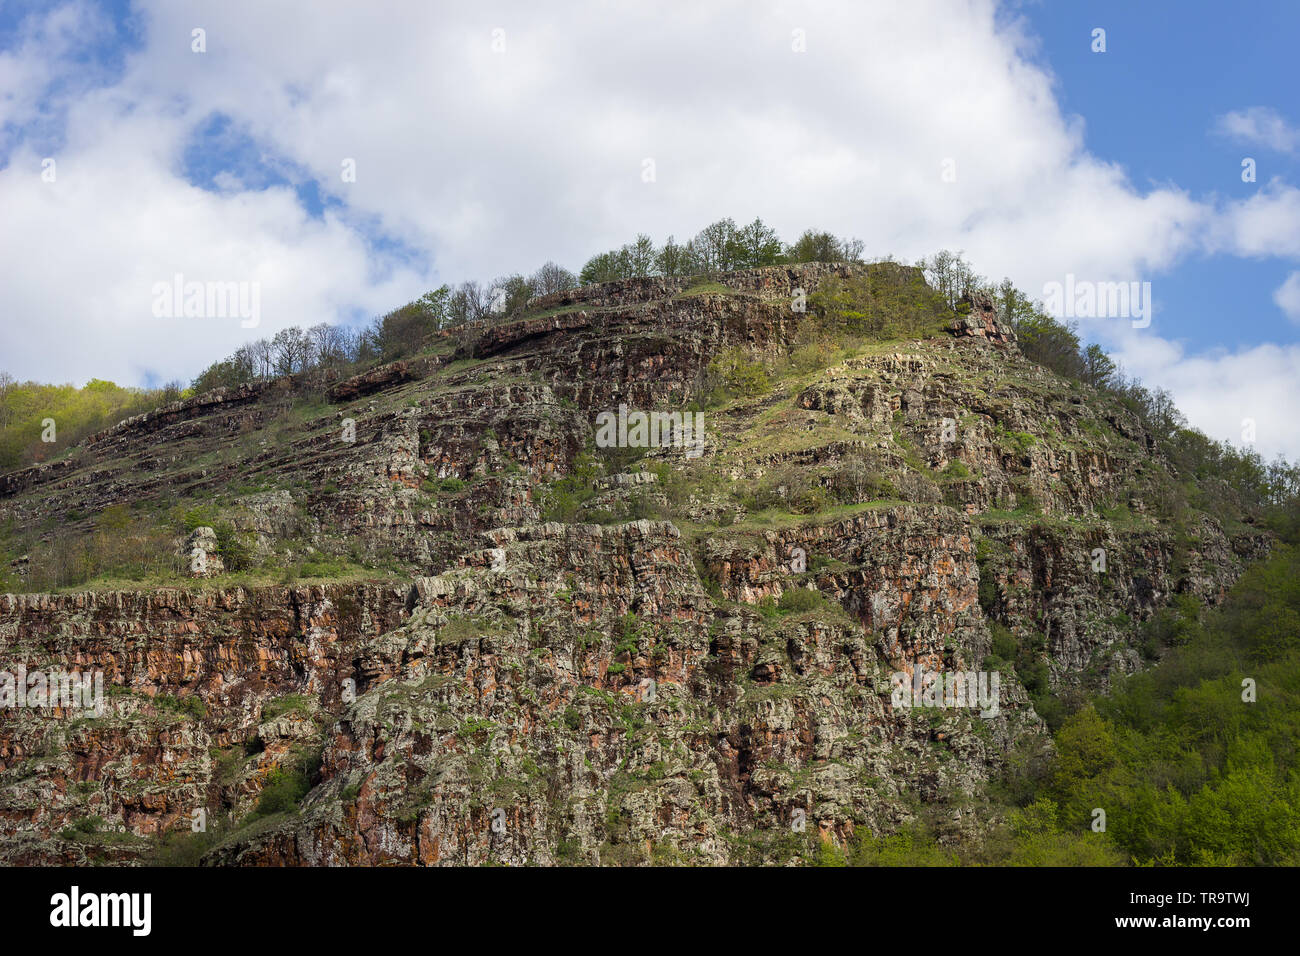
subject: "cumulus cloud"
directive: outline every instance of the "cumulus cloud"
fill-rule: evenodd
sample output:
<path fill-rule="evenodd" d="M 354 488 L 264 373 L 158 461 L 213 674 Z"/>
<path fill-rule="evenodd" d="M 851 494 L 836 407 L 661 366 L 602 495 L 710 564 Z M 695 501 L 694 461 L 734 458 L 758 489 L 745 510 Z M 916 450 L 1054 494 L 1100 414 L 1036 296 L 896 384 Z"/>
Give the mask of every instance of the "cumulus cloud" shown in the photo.
<path fill-rule="evenodd" d="M 0 177 L 0 207 L 5 209 L 6 228 L 0 231 L 0 254 L 8 277 L 3 282 L 7 315 L 0 338 L 7 365 L 16 375 L 59 381 L 100 377 L 129 382 L 191 374 L 251 337 L 271 334 L 283 326 L 331 320 L 359 305 L 375 313 L 398 301 L 415 283 L 399 269 L 385 277 L 373 275 L 363 237 L 332 214 L 316 220 L 306 215 L 290 188 L 217 195 L 190 185 L 169 171 L 169 158 L 184 130 L 173 119 L 119 111 L 106 97 L 92 97 L 76 109 L 94 117 L 74 117 L 79 134 L 59 158 L 53 183 L 40 180 L 40 157 L 26 150 L 17 151 Z M 153 287 L 179 274 L 189 281 L 258 283 L 261 327 L 243 329 L 238 318 L 158 318 L 153 313 Z"/>
<path fill-rule="evenodd" d="M 1292 272 L 1278 289 L 1274 293 L 1273 299 L 1282 311 L 1294 322 L 1300 324 L 1300 272 Z"/>
<path fill-rule="evenodd" d="M 5 209 L 0 288 L 14 318 L 0 327 L 0 348 L 11 371 L 23 377 L 82 380 L 93 375 L 137 381 L 149 370 L 189 377 L 245 340 L 281 327 L 386 310 L 439 283 L 530 270 L 551 258 L 577 269 L 589 255 L 644 233 L 682 238 L 721 216 L 762 217 L 788 238 L 811 226 L 865 239 L 867 254 L 916 258 L 941 248 L 962 249 L 978 267 L 1011 277 L 1031 294 L 1068 273 L 1097 280 L 1145 278 L 1201 251 L 1300 258 L 1295 189 L 1277 182 L 1245 202 L 1200 201 L 1174 185 L 1135 188 L 1121 167 L 1087 152 L 1081 120 L 1061 113 L 1051 74 L 1029 56 L 1034 41 L 991 0 L 914 0 L 873 4 L 721 1 L 664 14 L 659 5 L 502 3 L 488 8 L 410 3 L 392 16 L 360 15 L 351 0 L 230 1 L 201 9 L 163 0 L 140 0 L 134 8 L 142 40 L 107 83 L 68 96 L 42 71 L 76 72 L 53 27 L 31 26 L 30 40 L 8 67 L 29 91 L 12 110 L 31 121 L 36 103 L 64 124 L 56 184 L 41 182 L 36 147 L 17 142 L 0 172 L 0 208 Z M 263 327 L 251 331 L 221 320 L 156 320 L 148 311 L 149 289 L 177 272 L 203 280 L 258 279 L 263 287 Z M 186 177 L 186 155 L 219 148 L 200 136 L 220 116 L 285 177 L 312 179 L 326 202 L 324 215 L 311 216 L 291 187 L 256 184 L 243 166 L 213 173 L 208 189 Z M 77 0 L 45 15 L 93 18 L 94 9 Z M 191 30 L 206 30 L 207 53 L 191 52 Z M 344 161 L 355 162 L 355 183 L 340 176 Z"/>
<path fill-rule="evenodd" d="M 106 79 L 104 68 L 90 55 L 96 46 L 110 40 L 114 34 L 108 18 L 88 0 L 73 0 L 37 15 L 26 17 L 19 22 L 10 41 L 0 53 L 0 152 L 12 142 L 18 130 L 24 130 L 27 136 L 55 138 L 63 107 L 71 96 L 90 88 Z"/>
<path fill-rule="evenodd" d="M 1276 181 L 1270 183 L 1250 198 L 1226 204 L 1206 236 L 1205 246 L 1209 252 L 1225 252 L 1239 256 L 1300 258 L 1300 189 Z"/>
<path fill-rule="evenodd" d="M 1293 126 L 1275 109 L 1262 106 L 1255 106 L 1242 110 L 1232 111 L 1217 118 L 1215 128 L 1216 132 L 1239 143 L 1261 146 L 1278 152 L 1293 153 L 1300 151 L 1300 129 Z"/>
<path fill-rule="evenodd" d="M 1297 413 L 1296 384 L 1300 379 L 1300 345 L 1265 344 L 1246 349 L 1213 351 L 1203 355 L 1188 355 L 1181 344 L 1152 337 L 1128 335 L 1114 353 L 1127 372 L 1167 388 L 1189 420 L 1212 438 L 1255 449 L 1268 460 L 1280 453 L 1293 461 L 1300 459 L 1300 434 L 1294 425 Z M 1255 440 L 1249 444 L 1243 440 L 1247 421 L 1254 423 Z"/>

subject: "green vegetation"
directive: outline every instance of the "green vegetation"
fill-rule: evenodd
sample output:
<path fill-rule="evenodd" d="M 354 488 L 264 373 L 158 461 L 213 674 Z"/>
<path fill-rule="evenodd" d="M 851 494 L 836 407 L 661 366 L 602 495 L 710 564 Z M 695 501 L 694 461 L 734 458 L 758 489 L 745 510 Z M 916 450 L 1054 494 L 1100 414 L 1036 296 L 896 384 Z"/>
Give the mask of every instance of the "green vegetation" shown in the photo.
<path fill-rule="evenodd" d="M 1063 823 L 1079 827 L 1089 822 L 1094 807 L 1107 811 L 1107 837 L 1137 862 L 1207 865 L 1300 865 L 1300 770 L 1295 742 L 1300 739 L 1300 550 L 1293 541 L 1279 547 L 1269 559 L 1246 570 L 1222 606 L 1197 617 L 1193 605 L 1186 602 L 1155 628 L 1157 638 L 1171 642 L 1158 666 L 1128 678 L 1114 692 L 1072 715 L 1056 735 L 1058 757 L 1048 776 L 1039 782 L 1040 793 L 1059 807 Z"/>
<path fill-rule="evenodd" d="M 187 828 L 168 832 L 159 836 L 154 844 L 144 856 L 143 861 L 146 865 L 165 867 L 195 867 L 199 865 L 204 853 L 216 846 L 224 835 L 224 831 L 210 825 L 204 832 L 193 832 Z"/>
<path fill-rule="evenodd" d="M 98 834 L 106 826 L 106 822 L 101 816 L 91 815 L 77 820 L 60 833 L 66 839 Z"/>
<path fill-rule="evenodd" d="M 1300 865 L 1300 763 L 1295 742 L 1300 739 L 1300 549 L 1293 538 L 1243 574 L 1221 606 L 1203 613 L 1196 601 L 1180 601 L 1145 628 L 1149 639 L 1160 644 L 1161 663 L 1122 681 L 1110 696 L 1096 696 L 1060 720 L 1054 734 L 1055 757 L 1046 764 L 1013 760 L 1005 791 L 1018 801 L 1008 812 L 1008 826 L 993 830 L 982 844 L 945 851 L 938 841 L 942 821 L 935 820 L 880 840 L 867 838 L 848 852 L 849 863 L 872 865 L 925 865 L 930 861 L 1016 865 Z M 1005 629 L 994 627 L 993 655 L 985 667 L 1004 661 L 1025 651 Z M 1105 813 L 1105 832 L 1092 831 L 1099 810 Z"/>
<path fill-rule="evenodd" d="M 235 529 L 235 521 L 248 518 L 238 505 L 225 503 L 226 499 L 211 499 L 198 503 L 137 502 L 134 506 L 112 505 L 92 517 L 19 528 L 14 522 L 0 523 L 0 591 L 54 591 L 78 588 L 211 587 L 192 575 L 192 556 L 183 552 L 184 539 L 197 527 L 212 527 L 217 541 L 209 556 L 222 558 L 226 573 L 211 581 L 224 586 L 286 584 L 313 578 L 336 580 L 394 572 L 394 562 L 381 555 L 342 557 L 315 550 L 307 541 L 282 540 L 278 551 L 255 555 L 248 536 Z M 27 558 L 25 575 L 20 575 L 9 563 L 20 557 Z"/>
<path fill-rule="evenodd" d="M 252 562 L 251 550 L 244 542 L 231 523 L 220 516 L 219 512 L 211 505 L 205 505 L 187 510 L 183 516 L 183 525 L 186 532 L 191 532 L 200 527 L 212 527 L 217 543 L 216 555 L 221 558 L 227 572 L 237 572 L 249 568 Z"/>
<path fill-rule="evenodd" d="M 955 850 L 941 848 L 923 828 L 913 826 L 904 828 L 887 836 L 875 837 L 863 827 L 847 854 L 849 864 L 855 866 L 912 866 L 929 867 L 955 866 L 961 863 Z"/>
<path fill-rule="evenodd" d="M 439 643 L 446 645 L 458 644 L 490 634 L 498 634 L 502 633 L 500 626 L 485 618 L 469 616 L 451 616 L 438 632 Z"/>
<path fill-rule="evenodd" d="M 1196 558 L 1198 509 L 1279 531 L 1288 543 L 1242 577 L 1224 605 L 1207 614 L 1193 595 L 1180 595 L 1140 625 L 1119 613 L 1099 623 L 1136 634 L 1153 669 L 1120 682 L 1110 698 L 1053 693 L 1045 635 L 1017 618 L 1015 632 L 995 620 L 1021 593 L 998 582 L 1008 547 L 991 536 L 977 537 L 978 601 L 993 623 L 985 670 L 1015 671 L 1055 739 L 1054 756 L 1039 763 L 1015 760 L 988 818 L 1002 821 L 975 847 L 918 808 L 914 824 L 879 838 L 862 826 L 846 847 L 821 842 L 792 849 L 819 866 L 996 863 L 1048 865 L 1300 863 L 1300 775 L 1294 742 L 1300 738 L 1300 568 L 1295 509 L 1276 507 L 1295 498 L 1300 470 L 1213 442 L 1185 425 L 1165 397 L 1124 381 L 1103 353 L 1005 287 L 998 290 L 1028 355 L 1044 366 L 1104 392 L 1106 415 L 1131 411 L 1177 468 L 1177 482 L 1132 491 L 1175 536 L 1174 578 Z M 937 476 L 903 429 L 914 427 L 900 412 L 891 447 L 887 408 L 868 423 L 799 404 L 800 392 L 819 370 L 900 338 L 930 335 L 970 307 L 981 282 L 951 259 L 924 266 L 941 276 L 931 291 L 921 270 L 886 261 L 848 279 L 829 279 L 811 298 L 787 361 L 740 349 L 725 350 L 708 365 L 701 400 L 734 403 L 721 427 L 729 443 L 716 460 L 676 465 L 634 448 L 580 455 L 568 474 L 537 489 L 542 519 L 612 521 L 671 514 L 692 546 L 724 524 L 734 536 L 794 524 L 820 524 L 909 496 L 921 481 L 955 483 L 979 478 L 963 460 L 952 460 Z M 360 561 L 314 551 L 302 530 L 280 555 L 261 562 L 236 527 L 251 528 L 248 511 L 224 489 L 217 497 L 146 508 L 116 505 L 94 515 L 67 515 L 65 535 L 57 526 L 0 529 L 0 588 L 13 587 L 8 560 L 30 554 L 26 587 L 59 588 L 92 582 L 185 580 L 187 568 L 175 540 L 198 527 L 214 528 L 218 554 L 232 571 L 273 570 L 283 581 L 354 574 Z M 271 342 L 267 366 L 220 363 L 196 382 L 260 380 L 275 371 L 341 373 L 362 364 L 419 354 L 434 335 L 496 313 L 473 302 L 478 291 L 444 287 L 388 315 L 352 346 Z M 858 258 L 835 238 L 811 233 L 786 249 L 756 224 L 715 230 L 671 269 L 776 261 L 791 256 Z M 767 639 L 809 629 L 799 615 L 848 618 L 819 590 L 793 585 L 756 606 Z M 296 811 L 317 776 L 318 753 L 302 751 L 271 774 L 247 823 Z M 612 643 L 611 676 L 668 646 L 631 614 L 606 633 L 594 624 L 580 644 Z M 1023 457 L 1061 449 L 1064 440 L 1052 422 L 1025 422 L 1015 413 L 1005 419 L 1012 427 L 1035 427 L 1039 435 L 995 424 L 1001 451 Z M 990 535 L 1006 520 L 1035 534 L 1082 526 L 1042 517 L 1023 476 L 1011 478 L 1020 509 L 982 516 Z M 615 836 L 627 830 L 627 814 L 613 797 L 672 774 L 673 761 L 656 760 L 648 769 L 620 770 L 606 822 Z M 443 647 L 499 633 L 501 617 L 452 616 L 437 631 Z M 658 477 L 655 484 L 605 496 L 596 482 L 640 461 Z M 205 708 L 198 696 L 157 696 L 152 704 L 165 718 L 201 719 Z M 325 405 L 314 392 L 274 421 L 285 432 L 324 416 Z M 214 756 L 214 777 L 225 786 L 247 771 L 248 755 L 229 747 Z M 294 693 L 264 704 L 261 720 L 315 709 L 310 697 Z M 490 740 L 507 726 L 472 718 L 453 728 L 464 741 Z M 521 314 L 538 283 L 506 280 L 507 314 Z M 175 836 L 158 852 L 193 860 L 212 840 Z M 585 699 L 552 717 L 576 735 L 591 712 Z M 453 477 L 423 482 L 427 495 L 461 495 L 468 483 Z M 72 838 L 100 834 L 105 821 L 87 816 L 64 831 Z M 443 505 L 493 507 L 478 478 L 472 492 Z M 1150 520 L 1122 503 L 1105 512 L 1116 524 Z M 647 720 L 630 708 L 620 711 L 630 736 L 646 732 Z M 706 277 L 681 295 L 734 292 Z M 793 691 L 784 685 L 747 690 L 746 703 Z M 260 430 L 232 452 L 235 461 L 274 433 Z M 1122 429 L 1091 423 L 1089 433 L 1114 442 Z M 625 269 L 621 251 L 593 271 Z M 563 645 L 539 625 L 544 653 Z M 1107 812 L 1105 833 L 1090 830 L 1096 809 Z M 710 594 L 721 603 L 722 585 L 700 573 Z M 945 715 L 920 715 L 935 728 L 949 729 Z M 655 859 L 676 860 L 676 848 L 662 843 Z M 935 737 L 929 758 L 952 759 Z M 1244 681 L 1252 681 L 1259 699 L 1242 700 Z M 574 601 L 572 574 L 558 599 Z M 815 555 L 812 570 L 829 567 L 833 559 Z M 339 495 L 337 484 L 324 483 L 319 495 Z M 360 793 L 355 784 L 341 791 L 345 803 Z M 667 250 L 650 248 L 654 270 Z M 625 260 L 646 252 L 640 240 Z M 976 720 L 971 733 L 992 734 Z"/>
<path fill-rule="evenodd" d="M 766 393 L 770 388 L 767 370 L 762 363 L 748 358 L 742 349 L 732 349 L 721 353 L 712 360 L 708 367 L 708 374 L 714 385 L 709 404 L 719 404 L 732 398 L 752 398 Z"/>
<path fill-rule="evenodd" d="M 542 518 L 546 521 L 572 522 L 577 519 L 581 506 L 595 494 L 594 481 L 600 473 L 599 463 L 595 457 L 588 453 L 577 457 L 569 474 L 546 485 L 539 490 Z"/>
<path fill-rule="evenodd" d="M 296 813 L 300 802 L 310 790 L 314 779 L 319 771 L 321 753 L 319 749 L 301 747 L 295 749 L 285 763 L 270 773 L 260 795 L 256 807 L 245 820 L 246 824 L 262 818 L 282 813 Z"/>
<path fill-rule="evenodd" d="M 789 614 L 802 614 L 829 609 L 830 605 L 827 599 L 821 592 L 814 589 L 801 587 L 792 587 L 783 591 L 775 606 L 782 612 Z"/>
<path fill-rule="evenodd" d="M 201 698 L 192 694 L 179 697 L 165 694 L 158 694 L 153 699 L 154 705 L 158 708 L 164 710 L 196 720 L 202 719 L 206 714 L 206 707 Z"/>
<path fill-rule="evenodd" d="M 97 579 L 111 578 L 140 583 L 163 576 L 178 576 L 188 569 L 188 560 L 179 554 L 177 547 L 178 523 L 160 522 L 155 515 L 123 505 L 111 505 L 96 516 L 87 532 L 80 535 L 72 528 L 64 533 L 41 536 L 46 529 L 30 528 L 20 531 L 12 527 L 0 528 L 0 590 L 50 590 L 79 585 Z M 9 572 L 9 562 L 20 556 L 29 558 L 26 578 Z"/>
<path fill-rule="evenodd" d="M 130 417 L 144 413 L 183 397 L 182 387 L 177 383 L 153 390 L 117 386 L 112 382 L 94 379 L 79 388 L 72 385 L 44 385 L 28 381 L 19 383 L 6 373 L 0 371 L 0 472 L 57 459 L 85 438 Z"/>
<path fill-rule="evenodd" d="M 721 283 L 717 282 L 701 281 L 688 287 L 678 294 L 675 298 L 687 298 L 698 295 L 709 294 L 732 295 L 738 294 L 736 290 Z"/>
<path fill-rule="evenodd" d="M 826 334 L 855 335 L 878 340 L 922 338 L 939 333 L 948 325 L 952 315 L 937 292 L 928 287 L 922 270 L 888 260 L 869 265 L 865 273 L 846 279 L 830 277 L 809 297 L 808 304 L 822 322 Z"/>
<path fill-rule="evenodd" d="M 807 230 L 789 245 L 784 244 L 776 232 L 759 219 L 740 227 L 729 217 L 707 226 L 685 244 L 680 244 L 671 236 L 659 247 L 644 233 L 622 247 L 595 255 L 584 265 L 580 275 L 582 285 L 652 276 L 706 276 L 724 272 L 786 263 L 859 261 L 863 247 L 861 240 L 839 238 L 827 232 Z M 706 291 L 732 292 L 724 287 L 714 290 L 697 285 L 683 294 L 696 294 Z"/>
<path fill-rule="evenodd" d="M 310 713 L 312 702 L 306 695 L 298 694 L 288 694 L 265 703 L 262 709 L 261 721 L 266 722 L 291 713 L 297 713 L 305 715 Z"/>

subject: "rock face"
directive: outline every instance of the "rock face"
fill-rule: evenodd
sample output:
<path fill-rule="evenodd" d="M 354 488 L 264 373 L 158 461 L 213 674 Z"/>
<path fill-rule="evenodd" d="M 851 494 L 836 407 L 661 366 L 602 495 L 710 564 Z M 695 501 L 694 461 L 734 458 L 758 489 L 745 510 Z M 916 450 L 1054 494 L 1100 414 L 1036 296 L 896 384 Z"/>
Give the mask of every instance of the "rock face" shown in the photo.
<path fill-rule="evenodd" d="M 349 378 L 330 387 L 328 391 L 329 398 L 334 402 L 349 401 L 397 385 L 411 377 L 410 365 L 406 362 L 398 361 L 368 371 L 359 375 Z"/>
<path fill-rule="evenodd" d="M 995 305 L 991 297 L 980 292 L 974 295 L 967 294 L 962 297 L 957 316 L 952 323 L 951 330 L 955 336 L 978 336 L 995 343 L 1005 345 L 1014 343 L 1016 339 L 1014 330 L 998 316 Z"/>
<path fill-rule="evenodd" d="M 181 556 L 187 563 L 190 575 L 197 578 L 213 577 L 224 573 L 225 567 L 215 530 L 210 527 L 202 526 L 195 529 L 187 539 Z"/>
<path fill-rule="evenodd" d="M 717 281 L 654 278 L 587 287 L 534 300 L 523 315 L 434 343 L 442 351 L 371 370 L 304 401 L 284 380 L 211 393 L 130 420 L 94 437 L 65 461 L 0 477 L 0 520 L 91 536 L 105 507 L 138 500 L 217 508 L 255 560 L 349 559 L 369 568 L 318 584 L 238 583 L 208 525 L 184 541 L 185 571 L 172 587 L 0 595 L 0 670 L 101 672 L 106 692 L 102 714 L 55 703 L 0 709 L 0 862 L 83 864 L 153 860 L 164 834 L 188 834 L 197 817 L 211 825 L 206 864 L 783 863 L 807 858 L 819 842 L 890 832 L 925 811 L 939 811 L 954 842 L 988 825 L 975 807 L 1013 748 L 1042 748 L 1046 730 L 1016 666 L 993 655 L 995 628 L 1006 628 L 1044 667 L 1052 688 L 1096 687 L 1146 664 L 1136 627 L 1178 594 L 1213 603 L 1270 541 L 1231 514 L 1160 517 L 1172 470 L 1138 420 L 1112 399 L 1025 362 L 990 302 L 970 299 L 940 339 L 874 345 L 814 373 L 778 376 L 770 392 L 710 406 L 702 459 L 671 447 L 603 455 L 593 442 L 595 414 L 619 406 L 668 410 L 706 399 L 718 355 L 737 349 L 779 372 L 805 330 L 791 297 L 862 266 L 812 264 L 728 274 Z M 999 677 L 996 708 L 913 706 L 897 692 L 929 672 Z"/>

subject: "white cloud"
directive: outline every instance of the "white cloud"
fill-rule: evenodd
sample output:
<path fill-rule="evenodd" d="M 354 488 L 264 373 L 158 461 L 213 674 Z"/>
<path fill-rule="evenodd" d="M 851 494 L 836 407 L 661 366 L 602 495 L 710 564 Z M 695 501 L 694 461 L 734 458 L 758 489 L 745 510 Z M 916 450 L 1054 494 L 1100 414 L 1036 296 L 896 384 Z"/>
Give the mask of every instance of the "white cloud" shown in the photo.
<path fill-rule="evenodd" d="M 1274 291 L 1273 299 L 1282 311 L 1294 322 L 1300 323 L 1300 272 L 1292 272 L 1278 289 Z"/>
<path fill-rule="evenodd" d="M 1150 383 L 1158 383 L 1169 390 L 1188 420 L 1211 437 L 1244 448 L 1243 427 L 1247 418 L 1255 423 L 1256 439 L 1251 446 L 1268 460 L 1282 452 L 1291 461 L 1300 460 L 1300 433 L 1295 424 L 1300 408 L 1300 344 L 1281 345 L 1267 344 L 1234 351 L 1222 350 L 1203 355 L 1188 355 L 1180 344 L 1156 338 L 1129 335 L 1114 354 L 1128 372 Z"/>
<path fill-rule="evenodd" d="M 1300 189 L 1278 182 L 1272 182 L 1249 198 L 1225 204 L 1206 237 L 1207 251 L 1226 252 L 1239 256 L 1300 258 Z"/>
<path fill-rule="evenodd" d="M 110 37 L 111 29 L 106 19 L 88 0 L 74 0 L 55 8 L 25 17 L 16 24 L 11 48 L 0 52 L 0 132 L 8 125 L 18 127 L 39 123 L 45 118 L 51 104 L 48 92 L 56 78 L 72 91 L 86 89 L 100 74 L 86 62 L 84 55 L 94 44 Z M 78 58 L 79 69 L 69 69 L 72 57 Z"/>
<path fill-rule="evenodd" d="M 1219 117 L 1214 128 L 1219 134 L 1246 145 L 1256 145 L 1284 153 L 1294 153 L 1300 150 L 1300 130 L 1289 124 L 1282 115 L 1270 107 L 1255 106 L 1242 110 L 1232 111 Z"/>
<path fill-rule="evenodd" d="M 306 325 L 333 318 L 351 305 L 382 312 L 420 281 L 399 272 L 387 278 L 372 276 L 363 238 L 333 215 L 319 221 L 306 216 L 291 189 L 217 195 L 189 185 L 169 172 L 169 161 L 185 131 L 175 119 L 122 111 L 107 93 L 83 100 L 73 111 L 78 136 L 59 157 L 55 182 L 41 181 L 39 156 L 18 150 L 0 176 L 0 208 L 4 208 L 6 226 L 0 233 L 6 320 L 0 328 L 0 352 L 13 375 L 59 381 L 97 377 L 137 383 L 150 371 L 166 378 L 193 373 L 248 340 L 293 324 Z M 159 319 L 152 313 L 154 283 L 171 281 L 176 272 L 196 281 L 247 281 L 261 283 L 261 327 L 243 330 L 237 318 Z"/>

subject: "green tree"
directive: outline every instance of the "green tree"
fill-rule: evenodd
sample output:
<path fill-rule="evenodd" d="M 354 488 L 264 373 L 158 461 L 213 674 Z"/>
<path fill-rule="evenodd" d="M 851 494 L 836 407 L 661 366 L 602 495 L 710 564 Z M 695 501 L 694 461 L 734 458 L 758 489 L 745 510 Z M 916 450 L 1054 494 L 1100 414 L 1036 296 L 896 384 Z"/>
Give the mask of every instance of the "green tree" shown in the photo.
<path fill-rule="evenodd" d="M 624 247 L 624 249 L 610 251 L 593 256 L 584 265 L 579 276 L 581 284 L 586 285 L 620 280 L 631 276 L 631 266 Z"/>
<path fill-rule="evenodd" d="M 1101 388 L 1107 385 L 1116 371 L 1115 364 L 1099 345 L 1094 343 L 1089 345 L 1083 355 L 1082 367 L 1083 381 L 1094 387 Z"/>
<path fill-rule="evenodd" d="M 734 270 L 737 266 L 740 250 L 737 227 L 732 219 L 728 217 L 710 224 L 700 231 L 694 239 L 694 245 L 700 271 L 707 273 L 716 273 Z"/>
<path fill-rule="evenodd" d="M 780 261 L 783 251 L 783 245 L 776 231 L 766 226 L 760 218 L 756 218 L 753 222 L 737 230 L 732 241 L 732 258 L 738 268 L 752 268 L 773 265 Z"/>
<path fill-rule="evenodd" d="M 676 243 L 673 237 L 669 236 L 658 253 L 655 265 L 656 270 L 659 274 L 671 277 L 692 274 L 692 264 L 690 251 L 686 247 Z"/>
<path fill-rule="evenodd" d="M 844 244 L 830 232 L 810 230 L 805 230 L 786 250 L 785 258 L 789 263 L 823 262 L 829 263 L 843 261 L 847 258 Z"/>

